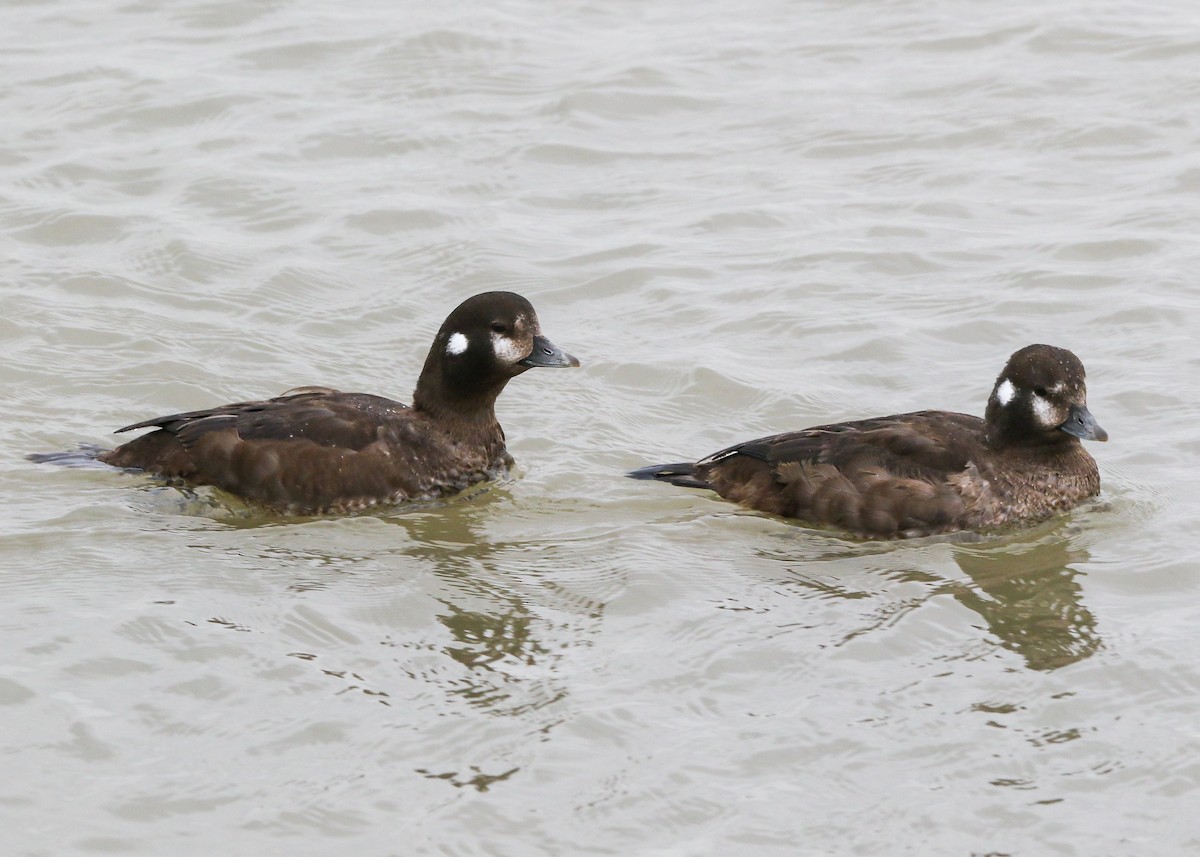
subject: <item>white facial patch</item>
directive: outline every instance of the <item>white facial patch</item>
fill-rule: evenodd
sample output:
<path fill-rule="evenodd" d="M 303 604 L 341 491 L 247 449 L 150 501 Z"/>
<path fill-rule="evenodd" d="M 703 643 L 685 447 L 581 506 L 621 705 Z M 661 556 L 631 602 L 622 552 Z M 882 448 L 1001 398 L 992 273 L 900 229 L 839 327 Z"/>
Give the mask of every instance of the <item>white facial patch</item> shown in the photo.
<path fill-rule="evenodd" d="M 528 356 L 515 341 L 503 334 L 494 331 L 491 336 L 494 354 L 502 361 L 508 363 L 516 363 Z"/>
<path fill-rule="evenodd" d="M 459 332 L 454 332 L 448 339 L 446 349 L 446 354 L 454 356 L 459 355 L 466 351 L 469 345 L 467 337 L 463 334 Z"/>
<path fill-rule="evenodd" d="M 1034 393 L 1031 399 L 1032 410 L 1035 417 L 1039 423 L 1045 427 L 1050 428 L 1056 427 L 1058 423 L 1053 414 L 1053 407 L 1049 401 L 1038 394 Z"/>
<path fill-rule="evenodd" d="M 995 393 L 997 400 L 1001 406 L 1006 406 L 1011 402 L 1015 395 L 1015 387 L 1009 379 L 1003 379 L 1001 383 L 997 386 Z"/>

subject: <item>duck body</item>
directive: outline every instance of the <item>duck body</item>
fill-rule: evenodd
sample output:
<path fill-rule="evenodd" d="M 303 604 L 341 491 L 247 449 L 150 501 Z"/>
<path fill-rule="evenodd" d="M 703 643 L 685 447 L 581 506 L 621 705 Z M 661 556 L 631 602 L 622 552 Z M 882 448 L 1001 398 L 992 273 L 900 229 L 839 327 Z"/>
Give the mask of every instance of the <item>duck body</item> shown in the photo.
<path fill-rule="evenodd" d="M 373 506 L 443 496 L 503 475 L 513 463 L 494 411 L 495 400 L 510 379 L 532 367 L 578 366 L 578 361 L 543 337 L 533 308 L 521 295 L 495 291 L 469 298 L 448 317 L 433 342 L 410 406 L 378 395 L 342 392 L 326 387 L 302 387 L 271 399 L 236 403 L 154 418 L 126 426 L 119 432 L 152 427 L 152 431 L 97 457 L 100 461 L 119 467 L 137 469 L 193 485 L 211 485 L 274 510 L 291 514 L 334 514 L 358 511 Z"/>
<path fill-rule="evenodd" d="M 1037 345 L 1016 352 L 995 383 L 985 418 L 944 411 L 923 411 L 824 425 L 740 443 L 695 462 L 641 468 L 629 475 L 710 490 L 750 508 L 844 531 L 864 538 L 906 538 L 963 530 L 983 530 L 1042 519 L 1073 507 L 1099 492 L 1100 483 L 1097 465 L 1079 439 L 1108 439 L 1086 408 L 1083 366 L 1069 350 Z"/>
<path fill-rule="evenodd" d="M 158 428 L 98 457 L 103 462 L 121 467 L 139 469 L 194 485 L 212 485 L 278 511 L 295 514 L 333 514 L 359 511 L 376 505 L 428 499 L 460 491 L 473 484 L 502 477 L 513 463 L 498 422 L 468 436 L 402 403 L 379 396 L 320 388 L 307 388 L 275 398 L 156 418 L 121 429 Z"/>

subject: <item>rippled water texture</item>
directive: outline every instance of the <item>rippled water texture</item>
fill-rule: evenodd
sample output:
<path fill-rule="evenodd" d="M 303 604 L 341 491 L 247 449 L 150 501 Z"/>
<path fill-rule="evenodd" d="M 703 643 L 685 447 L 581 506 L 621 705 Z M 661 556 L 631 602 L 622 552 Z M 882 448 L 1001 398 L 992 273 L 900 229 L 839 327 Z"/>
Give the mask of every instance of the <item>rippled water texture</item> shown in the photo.
<path fill-rule="evenodd" d="M 7 3 L 0 55 L 1 426 L 0 841 L 4 854 L 721 855 L 1176 855 L 1200 851 L 1200 628 L 1197 252 L 1200 217 L 1200 20 L 1194 4 L 893 2 L 259 3 Z M 499 402 L 520 478 L 441 506 L 344 520 L 275 521 L 124 473 L 29 464 L 25 453 L 112 442 L 111 429 L 149 416 L 321 384 L 408 397 L 434 330 L 462 297 L 492 287 L 521 291 L 537 306 L 547 335 L 583 360 L 581 371 L 523 375 Z M 1099 502 L 1033 529 L 986 538 L 864 545 L 743 511 L 705 493 L 625 480 L 627 468 L 706 454 L 737 440 L 833 420 L 935 406 L 980 414 L 994 377 L 1012 350 L 1039 340 L 1074 349 L 1089 368 L 1090 407 L 1113 441 L 1093 445 L 1105 486 Z"/>

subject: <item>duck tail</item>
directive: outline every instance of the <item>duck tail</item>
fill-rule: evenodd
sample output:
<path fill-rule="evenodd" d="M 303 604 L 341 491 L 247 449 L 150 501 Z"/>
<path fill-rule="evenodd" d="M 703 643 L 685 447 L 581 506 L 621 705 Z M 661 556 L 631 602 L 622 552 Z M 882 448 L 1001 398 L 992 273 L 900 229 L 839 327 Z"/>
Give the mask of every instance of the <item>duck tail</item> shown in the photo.
<path fill-rule="evenodd" d="M 635 479 L 661 481 L 679 486 L 706 489 L 711 487 L 707 481 L 697 475 L 696 463 L 691 462 L 676 463 L 647 466 L 629 472 L 625 475 Z"/>
<path fill-rule="evenodd" d="M 98 457 L 109 450 L 103 447 L 90 444 L 80 444 L 77 450 L 56 451 L 41 453 L 29 453 L 25 455 L 26 460 L 36 463 L 42 463 L 75 468 L 103 468 L 107 466 L 98 462 Z"/>

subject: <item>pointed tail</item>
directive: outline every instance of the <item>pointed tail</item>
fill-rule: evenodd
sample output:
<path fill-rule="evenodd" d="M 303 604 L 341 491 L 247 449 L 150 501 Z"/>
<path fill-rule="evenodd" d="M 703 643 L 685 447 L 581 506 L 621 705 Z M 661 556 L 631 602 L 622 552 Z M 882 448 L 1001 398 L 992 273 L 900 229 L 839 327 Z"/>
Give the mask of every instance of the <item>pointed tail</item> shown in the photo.
<path fill-rule="evenodd" d="M 24 457 L 31 462 L 51 464 L 59 466 L 78 468 L 107 468 L 107 465 L 98 462 L 97 457 L 108 450 L 106 448 L 90 444 L 80 444 L 78 449 L 43 453 L 28 453 Z"/>
<path fill-rule="evenodd" d="M 679 486 L 705 489 L 710 488 L 709 483 L 697 475 L 695 463 L 689 462 L 657 465 L 643 467 L 629 472 L 625 475 L 635 479 L 662 481 Z"/>

